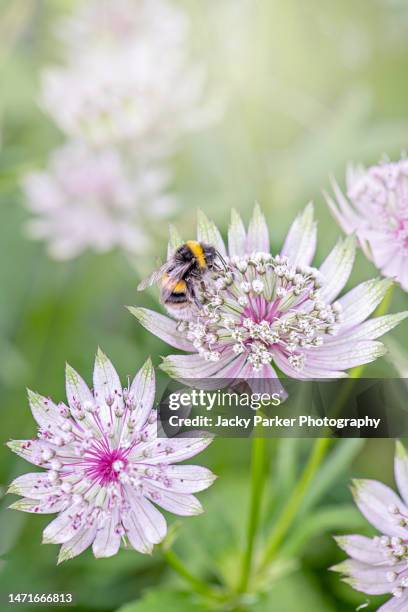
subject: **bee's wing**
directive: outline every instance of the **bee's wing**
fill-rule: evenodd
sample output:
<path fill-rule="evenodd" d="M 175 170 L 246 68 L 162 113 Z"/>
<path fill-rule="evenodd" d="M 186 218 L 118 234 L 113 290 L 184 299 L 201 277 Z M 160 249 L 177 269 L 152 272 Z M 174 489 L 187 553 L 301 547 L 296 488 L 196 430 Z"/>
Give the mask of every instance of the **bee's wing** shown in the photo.
<path fill-rule="evenodd" d="M 166 263 L 152 273 L 146 278 L 139 283 L 138 288 L 137 286 L 138 291 L 142 291 L 148 287 L 152 285 L 161 281 L 163 274 L 166 272 L 168 265 L 167 261 Z"/>

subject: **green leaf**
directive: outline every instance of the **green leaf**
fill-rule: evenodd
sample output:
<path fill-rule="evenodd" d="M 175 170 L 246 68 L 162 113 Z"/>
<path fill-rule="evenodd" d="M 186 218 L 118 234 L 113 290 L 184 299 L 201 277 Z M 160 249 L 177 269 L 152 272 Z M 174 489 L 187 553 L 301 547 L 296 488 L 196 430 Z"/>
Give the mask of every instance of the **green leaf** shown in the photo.
<path fill-rule="evenodd" d="M 343 504 L 327 507 L 314 513 L 302 520 L 298 527 L 295 527 L 282 549 L 280 556 L 285 558 L 295 556 L 299 557 L 304 551 L 311 538 L 323 533 L 335 534 L 341 531 L 357 530 L 364 527 L 367 523 L 355 506 L 351 504 Z"/>
<path fill-rule="evenodd" d="M 170 590 L 159 589 L 152 591 L 148 591 L 143 595 L 141 599 L 135 602 L 127 604 L 119 608 L 118 612 L 157 612 L 161 610 L 163 612 L 201 612 L 206 609 L 203 604 L 194 600 L 193 596 L 187 593 Z"/>
<path fill-rule="evenodd" d="M 288 612 L 294 610 L 300 610 L 303 612 L 335 612 L 335 608 L 324 594 L 319 588 L 317 584 L 303 572 L 297 572 L 281 579 L 275 582 L 273 588 L 261 598 L 251 609 L 254 612 L 264 612 L 270 610 L 274 612 Z"/>
<path fill-rule="evenodd" d="M 332 488 L 336 482 L 350 467 L 356 456 L 362 449 L 365 443 L 365 439 L 356 438 L 351 439 L 345 439 L 338 442 L 336 447 L 329 456 L 315 478 L 304 500 L 301 510 L 302 514 L 307 512 L 319 502 L 328 490 Z"/>

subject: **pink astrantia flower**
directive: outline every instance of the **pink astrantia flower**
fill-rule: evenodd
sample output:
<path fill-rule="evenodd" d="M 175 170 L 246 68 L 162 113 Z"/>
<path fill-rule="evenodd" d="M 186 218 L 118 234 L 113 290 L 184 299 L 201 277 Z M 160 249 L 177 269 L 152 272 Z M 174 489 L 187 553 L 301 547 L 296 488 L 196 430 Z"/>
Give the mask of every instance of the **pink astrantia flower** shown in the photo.
<path fill-rule="evenodd" d="M 177 465 L 178 462 L 192 457 L 207 447 L 212 438 L 206 437 L 191 439 L 181 436 L 169 439 L 157 437 L 157 416 L 153 406 L 155 395 L 155 377 L 151 361 L 147 361 L 129 386 L 123 389 L 116 371 L 106 356 L 99 350 L 95 361 L 93 393 L 73 369 L 67 365 L 66 384 L 68 403 L 55 404 L 49 399 L 29 391 L 30 407 L 40 429 L 37 439 L 10 441 L 9 448 L 36 466 L 44 467 L 46 471 L 26 474 L 14 479 L 8 492 L 24 496 L 11 508 L 34 513 L 58 513 L 57 517 L 46 527 L 43 536 L 44 543 L 62 544 L 59 556 L 59 562 L 75 557 L 91 545 L 95 557 L 107 557 L 118 553 L 121 541 L 142 553 L 151 553 L 154 545 L 162 541 L 167 531 L 166 520 L 155 505 L 175 514 L 184 516 L 199 514 L 203 509 L 193 493 L 206 489 L 214 481 L 214 475 L 206 468 L 194 465 Z"/>
<path fill-rule="evenodd" d="M 386 277 L 395 278 L 401 285 L 404 290 L 408 292 L 408 159 L 402 159 L 397 162 L 386 162 L 367 168 L 349 166 L 347 174 L 347 198 L 341 191 L 337 183 L 333 180 L 334 199 L 326 194 L 326 199 L 333 214 L 346 234 L 356 233 L 360 244 L 366 255 Z"/>
<path fill-rule="evenodd" d="M 392 599 L 378 609 L 382 612 L 406 612 L 408 608 L 408 466 L 408 455 L 403 445 L 397 442 L 395 459 L 395 479 L 399 490 L 400 496 L 387 486 L 375 480 L 354 480 L 353 495 L 360 510 L 367 519 L 382 535 L 371 538 L 359 535 L 341 536 L 336 538 L 337 543 L 351 558 L 331 568 L 345 575 L 344 580 L 355 589 L 370 595 L 393 594 Z"/>
<path fill-rule="evenodd" d="M 105 252 L 118 247 L 131 254 L 139 254 L 144 252 L 149 243 L 148 228 L 152 220 L 160 219 L 175 208 L 175 199 L 166 192 L 170 176 L 163 166 L 138 167 L 127 163 L 117 150 L 111 149 L 92 151 L 83 143 L 71 142 L 53 152 L 47 170 L 32 172 L 25 176 L 23 182 L 27 205 L 36 215 L 28 224 L 29 234 L 34 238 L 47 241 L 50 254 L 57 259 L 73 258 L 89 248 L 97 252 Z"/>
<path fill-rule="evenodd" d="M 206 294 L 201 296 L 204 304 L 195 313 L 191 321 L 178 322 L 158 313 L 141 308 L 131 308 L 132 312 L 143 326 L 172 346 L 189 354 L 165 357 L 162 367 L 169 375 L 178 379 L 215 377 L 268 378 L 276 377 L 275 365 L 288 376 L 295 378 L 336 378 L 346 376 L 345 369 L 375 360 L 384 353 L 384 346 L 376 339 L 391 329 L 407 316 L 407 312 L 366 320 L 383 298 L 392 281 L 375 279 L 360 284 L 336 301 L 350 274 L 354 259 L 354 239 L 349 237 L 337 244 L 318 270 L 310 266 L 315 251 L 316 227 L 313 216 L 313 208 L 311 204 L 296 219 L 290 229 L 281 252 L 275 256 L 270 255 L 268 230 L 260 208 L 256 208 L 247 233 L 239 216 L 234 212 L 229 232 L 227 249 L 216 226 L 202 215 L 198 225 L 197 239 L 215 246 L 227 262 L 227 269 L 212 283 L 208 282 Z"/>

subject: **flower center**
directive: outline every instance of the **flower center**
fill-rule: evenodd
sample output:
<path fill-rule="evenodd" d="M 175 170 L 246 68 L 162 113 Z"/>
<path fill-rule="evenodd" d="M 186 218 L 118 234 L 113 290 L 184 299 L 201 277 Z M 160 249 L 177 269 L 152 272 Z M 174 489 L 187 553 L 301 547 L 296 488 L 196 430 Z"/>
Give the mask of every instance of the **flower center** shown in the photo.
<path fill-rule="evenodd" d="M 287 258 L 279 256 L 273 258 L 268 254 L 256 253 L 249 256 L 230 260 L 227 271 L 217 278 L 204 297 L 204 305 L 196 321 L 179 325 L 197 350 L 208 361 L 218 361 L 229 348 L 237 355 L 247 353 L 247 359 L 255 371 L 272 361 L 277 352 L 286 359 L 293 368 L 299 371 L 304 367 L 307 350 L 322 345 L 324 334 L 336 334 L 336 325 L 340 320 L 340 308 L 338 304 L 329 305 L 319 299 L 318 289 L 321 285 L 316 269 L 297 266 L 291 266 Z"/>
<path fill-rule="evenodd" d="M 118 448 L 116 449 L 110 449 L 101 445 L 94 445 L 86 451 L 83 459 L 86 465 L 85 472 L 88 477 L 96 481 L 102 486 L 119 480 L 120 474 L 125 471 L 128 464 L 125 454 L 125 449 Z"/>

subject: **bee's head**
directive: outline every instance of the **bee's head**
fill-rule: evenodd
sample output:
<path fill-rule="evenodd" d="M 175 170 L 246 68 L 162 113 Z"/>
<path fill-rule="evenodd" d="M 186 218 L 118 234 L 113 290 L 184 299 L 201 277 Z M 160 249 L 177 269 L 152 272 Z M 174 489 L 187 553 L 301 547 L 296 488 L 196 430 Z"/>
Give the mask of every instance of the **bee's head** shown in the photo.
<path fill-rule="evenodd" d="M 210 267 L 214 264 L 215 260 L 217 257 L 217 251 L 213 246 L 205 244 L 201 244 L 205 258 L 207 266 Z"/>

